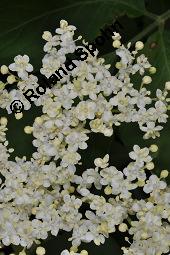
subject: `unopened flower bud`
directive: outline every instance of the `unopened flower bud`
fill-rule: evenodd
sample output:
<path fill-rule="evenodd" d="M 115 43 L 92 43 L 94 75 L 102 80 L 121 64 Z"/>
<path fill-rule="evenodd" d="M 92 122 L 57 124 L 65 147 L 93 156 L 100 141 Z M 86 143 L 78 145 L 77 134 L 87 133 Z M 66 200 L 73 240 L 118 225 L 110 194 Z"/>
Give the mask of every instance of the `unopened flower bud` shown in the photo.
<path fill-rule="evenodd" d="M 144 46 L 143 42 L 139 41 L 137 41 L 135 45 L 136 50 L 141 50 L 145 47 Z"/>
<path fill-rule="evenodd" d="M 22 118 L 23 117 L 23 113 L 21 112 L 22 113 L 17 113 L 15 114 L 15 118 L 18 120 Z"/>
<path fill-rule="evenodd" d="M 7 66 L 6 65 L 2 65 L 0 69 L 1 73 L 5 75 L 5 74 L 9 73 L 7 72 L 9 71 Z"/>
<path fill-rule="evenodd" d="M 169 177 L 168 176 L 169 174 L 168 170 L 162 170 L 161 173 L 160 177 L 163 178 Z"/>
<path fill-rule="evenodd" d="M 0 124 L 6 126 L 8 121 L 6 117 L 1 117 L 0 120 Z"/>
<path fill-rule="evenodd" d="M 80 255 L 88 255 L 88 252 L 86 250 L 82 250 L 80 253 Z"/>
<path fill-rule="evenodd" d="M 142 233 L 141 237 L 143 238 L 141 239 L 145 239 L 144 240 L 148 238 L 148 235 L 145 231 L 144 233 Z"/>
<path fill-rule="evenodd" d="M 112 188 L 109 186 L 108 186 L 104 189 L 104 193 L 107 195 L 111 195 L 112 193 Z"/>
<path fill-rule="evenodd" d="M 13 75 L 9 75 L 7 78 L 8 85 L 9 84 L 14 84 L 12 83 L 16 82 L 15 76 Z"/>
<path fill-rule="evenodd" d="M 5 84 L 2 82 L 0 82 L 0 90 L 3 90 L 5 88 Z"/>
<path fill-rule="evenodd" d="M 19 252 L 19 255 L 26 255 L 26 253 L 23 249 L 23 251 Z"/>
<path fill-rule="evenodd" d="M 68 26 L 68 22 L 65 20 L 61 20 L 60 23 L 60 28 L 62 28 L 62 29 L 67 27 Z"/>
<path fill-rule="evenodd" d="M 149 76 L 144 76 L 142 80 L 143 82 L 143 84 L 150 84 L 152 82 L 152 78 Z"/>
<path fill-rule="evenodd" d="M 45 248 L 40 246 L 38 248 L 37 246 L 36 253 L 38 255 L 44 255 L 46 252 Z"/>
<path fill-rule="evenodd" d="M 156 72 L 156 68 L 154 67 L 150 67 L 149 70 L 150 75 L 151 74 L 155 74 Z"/>
<path fill-rule="evenodd" d="M 43 39 L 47 41 L 51 39 L 52 36 L 50 32 L 48 31 L 44 31 L 43 35 L 42 36 Z"/>
<path fill-rule="evenodd" d="M 74 193 L 75 189 L 74 186 L 70 186 L 68 190 L 69 193 Z"/>
<path fill-rule="evenodd" d="M 37 210 L 35 209 L 37 208 L 32 208 L 31 213 L 34 215 L 36 215 Z"/>
<path fill-rule="evenodd" d="M 76 253 L 78 250 L 77 246 L 72 246 L 70 249 L 70 251 L 72 251 Z"/>
<path fill-rule="evenodd" d="M 121 46 L 121 42 L 118 40 L 113 41 L 113 44 L 112 44 L 114 48 L 119 48 Z"/>
<path fill-rule="evenodd" d="M 35 123 L 39 124 L 40 126 L 43 122 L 43 119 L 40 117 L 36 117 L 35 119 Z"/>
<path fill-rule="evenodd" d="M 170 90 L 170 81 L 169 81 L 165 83 L 165 88 L 166 90 Z"/>
<path fill-rule="evenodd" d="M 121 62 L 117 62 L 115 65 L 116 68 L 119 69 L 122 67 L 122 63 Z"/>
<path fill-rule="evenodd" d="M 143 187 L 145 185 L 145 181 L 143 180 L 138 180 L 137 184 L 139 188 L 140 187 Z"/>
<path fill-rule="evenodd" d="M 150 162 L 146 164 L 146 168 L 149 170 L 155 169 L 154 168 L 154 163 L 152 162 Z"/>
<path fill-rule="evenodd" d="M 149 149 L 150 149 L 151 153 L 152 151 L 153 153 L 158 151 L 158 146 L 156 144 L 152 144 Z"/>
<path fill-rule="evenodd" d="M 29 126 L 25 126 L 24 131 L 26 134 L 31 134 L 33 130 L 33 127 Z"/>
<path fill-rule="evenodd" d="M 118 228 L 120 232 L 126 232 L 128 228 L 127 224 L 123 223 L 121 223 Z"/>

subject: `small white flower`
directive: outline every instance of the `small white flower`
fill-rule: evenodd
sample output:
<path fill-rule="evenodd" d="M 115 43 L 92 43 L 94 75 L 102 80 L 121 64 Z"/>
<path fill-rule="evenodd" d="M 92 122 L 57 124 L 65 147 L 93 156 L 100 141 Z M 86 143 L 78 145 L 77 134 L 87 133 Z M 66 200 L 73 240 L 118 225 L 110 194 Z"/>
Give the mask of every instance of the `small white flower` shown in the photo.
<path fill-rule="evenodd" d="M 146 125 L 148 126 L 140 126 L 140 129 L 145 132 L 147 133 L 144 135 L 144 139 L 147 139 L 151 138 L 155 139 L 155 138 L 160 136 L 160 135 L 159 131 L 163 129 L 163 127 L 158 125 L 159 126 L 155 126 L 155 122 L 148 122 Z"/>
<path fill-rule="evenodd" d="M 75 110 L 76 116 L 79 120 L 84 121 L 86 119 L 94 119 L 95 115 L 96 108 L 96 104 L 93 102 L 83 101 L 81 102 L 77 105 L 77 106 Z"/>
<path fill-rule="evenodd" d="M 32 72 L 33 71 L 33 67 L 29 62 L 29 57 L 26 55 L 23 56 L 19 55 L 14 58 L 15 63 L 13 63 L 9 65 L 9 69 L 12 71 L 16 71 L 17 72 L 19 77 L 24 80 L 28 77 L 28 72 Z"/>
<path fill-rule="evenodd" d="M 151 193 L 153 191 L 164 189 L 165 189 L 167 185 L 164 181 L 160 181 L 158 177 L 155 175 L 151 175 L 149 179 L 150 180 L 147 180 L 145 185 L 143 189 L 145 193 Z"/>
<path fill-rule="evenodd" d="M 44 51 L 47 52 L 51 52 L 49 51 L 53 48 L 51 47 L 55 47 L 60 44 L 59 36 L 58 35 L 52 36 L 52 35 L 49 31 L 45 31 L 42 36 L 43 39 L 47 41 L 47 42 L 44 46 Z"/>
<path fill-rule="evenodd" d="M 94 164 L 98 167 L 103 168 L 105 168 L 110 164 L 108 163 L 109 159 L 109 155 L 107 153 L 102 160 L 102 158 L 97 158 L 94 160 Z"/>
<path fill-rule="evenodd" d="M 130 158 L 134 160 L 141 166 L 145 165 L 143 164 L 149 162 L 152 160 L 151 156 L 149 156 L 149 149 L 147 148 L 146 147 L 141 149 L 138 145 L 134 145 L 133 149 L 134 151 L 129 153 Z"/>

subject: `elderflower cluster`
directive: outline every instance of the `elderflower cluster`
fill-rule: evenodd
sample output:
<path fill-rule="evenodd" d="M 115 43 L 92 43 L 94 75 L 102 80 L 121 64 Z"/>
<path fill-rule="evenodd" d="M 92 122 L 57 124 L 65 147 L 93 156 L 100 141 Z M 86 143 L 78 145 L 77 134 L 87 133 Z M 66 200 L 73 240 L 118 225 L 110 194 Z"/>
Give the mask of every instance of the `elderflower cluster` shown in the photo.
<path fill-rule="evenodd" d="M 106 136 L 112 136 L 115 127 L 125 123 L 133 122 L 138 124 L 140 130 L 144 132 L 144 139 L 159 137 L 164 124 L 168 120 L 167 109 L 169 87 L 167 82 L 163 91 L 157 89 L 154 98 L 148 88 L 152 80 L 148 73 L 155 73 L 155 68 L 150 65 L 146 56 L 139 53 L 144 46 L 142 42 L 137 42 L 133 51 L 130 50 L 131 44 L 125 45 L 121 44 L 121 36 L 117 33 L 113 33 L 113 45 L 116 49 L 115 54 L 120 58 L 116 65 L 117 71 L 116 75 L 112 75 L 109 69 L 110 65 L 105 65 L 103 58 L 98 58 L 98 50 L 94 56 L 89 54 L 85 61 L 72 60 L 76 65 L 75 69 L 71 71 L 53 86 L 47 89 L 44 95 L 39 96 L 33 103 L 42 108 L 42 115 L 36 118 L 32 126 L 25 127 L 25 133 L 33 135 L 33 144 L 36 149 L 29 161 L 25 156 L 21 158 L 17 157 L 12 162 L 9 158 L 14 149 L 8 148 L 6 136 L 8 120 L 4 117 L 0 117 L 0 169 L 1 173 L 0 202 L 0 238 L 2 245 L 20 245 L 25 248 L 30 248 L 34 242 L 46 239 L 50 233 L 56 237 L 60 230 L 71 232 L 69 240 L 72 244 L 70 251 L 64 250 L 60 255 L 88 255 L 87 251 L 78 252 L 78 248 L 82 242 L 88 243 L 93 242 L 97 245 L 103 244 L 110 234 L 117 231 L 124 232 L 133 237 L 132 241 L 126 238 L 128 245 L 122 248 L 124 254 L 129 255 L 158 255 L 168 252 L 170 247 L 170 190 L 165 179 L 168 175 L 168 170 L 163 170 L 158 178 L 154 173 L 153 155 L 158 149 L 157 145 L 141 148 L 135 144 L 129 155 L 131 161 L 123 170 L 109 164 L 109 155 L 94 159 L 94 165 L 80 173 L 77 166 L 81 164 L 81 150 L 88 149 L 89 133 L 100 133 Z M 32 74 L 33 68 L 29 61 L 29 57 L 18 55 L 8 67 L 3 65 L 0 70 L 6 79 L 6 83 L 0 82 L 0 108 L 6 109 L 9 114 L 11 113 L 10 105 L 13 100 L 22 100 L 25 110 L 29 110 L 32 106 L 23 93 L 29 89 L 33 89 L 36 95 L 36 89 L 39 85 L 38 77 Z M 75 52 L 81 39 L 74 39 L 75 27 L 62 20 L 54 36 L 48 31 L 44 31 L 43 38 L 46 42 L 44 47 L 45 55 L 42 62 L 41 74 L 48 78 L 61 66 L 65 63 L 67 55 Z M 142 77 L 139 88 L 135 87 L 131 80 L 131 76 L 139 73 Z M 138 189 L 143 193 L 143 199 L 137 200 L 133 194 L 138 194 Z M 44 255 L 46 250 L 42 247 L 38 247 L 36 254 Z M 11 90 L 6 89 L 6 84 L 17 85 Z M 82 45 L 86 43 L 83 39 Z M 18 119 L 23 116 L 16 116 Z M 82 208 L 86 208 L 83 213 Z"/>

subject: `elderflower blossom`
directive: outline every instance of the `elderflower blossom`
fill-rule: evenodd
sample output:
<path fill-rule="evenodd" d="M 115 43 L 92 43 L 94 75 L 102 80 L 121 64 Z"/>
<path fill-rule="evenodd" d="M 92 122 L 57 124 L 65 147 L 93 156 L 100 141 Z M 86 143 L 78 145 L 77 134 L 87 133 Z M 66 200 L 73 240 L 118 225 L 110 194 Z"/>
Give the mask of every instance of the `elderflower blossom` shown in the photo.
<path fill-rule="evenodd" d="M 152 99 L 148 84 L 152 81 L 151 76 L 146 76 L 145 72 L 152 67 L 145 55 L 137 53 L 144 47 L 142 42 L 136 43 L 135 52 L 130 49 L 131 44 L 125 45 L 121 44 L 121 36 L 115 32 L 113 38 L 113 45 L 116 49 L 115 53 L 119 58 L 118 70 L 116 75 L 112 75 L 103 58 L 98 58 L 98 50 L 93 58 L 89 53 L 87 59 L 83 61 L 75 60 L 76 68 L 70 72 L 38 98 L 34 98 L 33 103 L 42 108 L 42 114 L 34 120 L 33 125 L 25 128 L 26 134 L 33 134 L 33 144 L 35 151 L 30 159 L 16 157 L 13 161 L 9 158 L 14 149 L 8 148 L 9 144 L 6 137 L 8 122 L 4 117 L 0 118 L 0 169 L 2 177 L 0 181 L 0 200 L 1 204 L 0 217 L 0 239 L 3 245 L 21 245 L 24 249 L 30 247 L 39 240 L 47 240 L 49 233 L 56 237 L 60 230 L 70 232 L 69 240 L 76 251 L 63 250 L 61 255 L 87 255 L 86 251 L 79 252 L 78 249 L 82 242 L 88 243 L 93 242 L 97 245 L 103 244 L 110 234 L 118 231 L 125 232 L 132 236 L 129 247 L 122 247 L 123 254 L 129 255 L 162 254 L 169 252 L 170 244 L 170 227 L 168 221 L 170 221 L 170 189 L 165 180 L 166 173 L 159 177 L 154 174 L 153 153 L 157 151 L 147 147 L 141 148 L 136 143 L 129 155 L 131 161 L 122 169 L 110 164 L 108 154 L 94 158 L 94 164 L 88 168 L 83 166 L 83 172 L 79 171 L 79 166 L 84 163 L 81 151 L 87 149 L 91 133 L 98 133 L 111 137 L 114 132 L 115 127 L 124 123 L 137 123 L 140 129 L 144 134 L 143 138 L 146 139 L 159 137 L 162 129 L 168 118 L 167 107 L 168 85 L 163 91 L 156 89 L 156 98 Z M 82 40 L 73 38 L 77 27 L 68 24 L 66 20 L 61 20 L 60 27 L 55 30 L 55 35 L 48 31 L 44 32 L 42 37 L 45 41 L 44 49 L 45 55 L 42 60 L 41 74 L 48 78 L 60 67 L 65 63 L 67 54 L 74 53 L 78 46 L 77 41 Z M 35 92 L 40 83 L 39 78 L 32 74 L 33 68 L 29 61 L 29 57 L 19 55 L 14 58 L 14 63 L 9 65 L 9 70 L 14 72 L 16 87 L 10 91 L 3 85 L 0 89 L 0 108 L 6 109 L 9 114 L 11 113 L 10 105 L 13 100 L 22 100 L 25 110 L 31 109 L 31 103 L 24 95 L 27 89 L 31 89 Z M 136 73 L 145 77 L 137 89 L 132 82 L 131 76 Z M 134 195 L 140 188 L 145 195 L 139 201 Z M 8 75 L 8 67 L 2 66 L 2 74 Z M 37 247 L 37 254 L 46 252 L 43 247 Z"/>
<path fill-rule="evenodd" d="M 18 76 L 24 80 L 25 79 L 28 77 L 28 72 L 32 72 L 33 71 L 33 67 L 29 62 L 29 57 L 26 55 L 23 56 L 19 55 L 14 58 L 14 60 L 15 62 L 9 65 L 9 69 L 12 71 L 16 71 L 18 74 Z"/>

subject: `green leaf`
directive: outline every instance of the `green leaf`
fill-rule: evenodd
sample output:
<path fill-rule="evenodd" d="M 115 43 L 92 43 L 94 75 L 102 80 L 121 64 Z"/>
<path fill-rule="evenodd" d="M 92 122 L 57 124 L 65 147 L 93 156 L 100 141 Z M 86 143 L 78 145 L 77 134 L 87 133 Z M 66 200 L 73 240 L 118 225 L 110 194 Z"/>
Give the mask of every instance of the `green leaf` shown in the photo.
<path fill-rule="evenodd" d="M 69 23 L 74 25 L 78 28 L 78 32 L 83 35 L 86 39 L 91 40 L 100 32 L 100 28 L 105 25 L 103 24 L 112 23 L 116 15 L 121 15 L 125 13 L 128 15 L 135 17 L 145 14 L 144 0 L 79 0 L 75 1 L 71 0 L 59 0 L 37 1 L 33 0 L 27 1 L 15 0 L 17 1 L 12 1 L 8 5 L 6 1 L 0 1 L 0 21 L 1 25 L 0 44 L 0 51 L 1 63 L 8 64 L 12 62 L 14 57 L 19 54 L 25 54 L 29 55 L 33 64 L 38 68 L 41 66 L 41 59 L 43 55 L 43 41 L 41 37 L 43 31 L 48 30 L 54 31 L 59 25 L 59 21 L 62 19 L 66 19 Z"/>
<path fill-rule="evenodd" d="M 165 0 L 147 0 L 146 5 L 148 11 L 152 11 L 151 12 L 159 15 L 165 12 L 169 9 L 170 5 L 169 1 Z"/>

